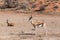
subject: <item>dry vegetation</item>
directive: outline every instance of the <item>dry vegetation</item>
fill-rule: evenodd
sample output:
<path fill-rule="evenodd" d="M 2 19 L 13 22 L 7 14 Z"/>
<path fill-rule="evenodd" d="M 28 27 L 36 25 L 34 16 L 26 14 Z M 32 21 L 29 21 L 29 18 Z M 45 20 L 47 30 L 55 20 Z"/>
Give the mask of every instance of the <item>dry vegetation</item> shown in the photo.
<path fill-rule="evenodd" d="M 60 40 L 60 0 L 0 0 L 0 40 Z"/>

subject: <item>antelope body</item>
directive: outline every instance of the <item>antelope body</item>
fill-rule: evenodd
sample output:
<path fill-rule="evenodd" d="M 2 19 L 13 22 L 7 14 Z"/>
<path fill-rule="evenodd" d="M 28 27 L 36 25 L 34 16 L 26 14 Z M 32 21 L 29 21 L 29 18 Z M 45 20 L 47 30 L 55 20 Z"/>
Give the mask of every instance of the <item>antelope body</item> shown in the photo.
<path fill-rule="evenodd" d="M 29 19 L 30 22 L 33 26 L 35 31 L 36 27 L 41 27 L 45 29 L 46 35 L 47 37 L 47 33 L 46 22 L 45 24 L 44 20 L 39 20 L 33 19 L 35 20 L 31 19 L 34 17 L 30 16 Z"/>
<path fill-rule="evenodd" d="M 43 19 L 43 22 L 42 20 L 38 20 L 34 19 L 33 21 L 32 17 L 33 19 L 32 14 L 29 18 L 30 23 L 32 24 L 34 28 L 39 27 L 45 27 L 46 24 Z"/>
<path fill-rule="evenodd" d="M 32 24 L 34 28 L 39 27 L 44 27 L 46 24 L 42 21 L 35 20 L 31 20 L 31 24 Z"/>

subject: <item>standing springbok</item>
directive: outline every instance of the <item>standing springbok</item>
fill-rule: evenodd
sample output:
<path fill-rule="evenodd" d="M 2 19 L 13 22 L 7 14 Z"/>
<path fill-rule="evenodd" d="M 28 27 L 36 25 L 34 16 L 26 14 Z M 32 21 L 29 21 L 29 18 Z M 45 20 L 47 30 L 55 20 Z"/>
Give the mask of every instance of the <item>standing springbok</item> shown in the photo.
<path fill-rule="evenodd" d="M 43 21 L 45 20 L 35 20 L 37 19 L 33 20 L 31 19 L 34 17 L 30 16 L 29 19 L 30 23 L 33 25 L 34 29 L 34 30 L 39 27 L 39 28 L 42 27 L 45 29 L 46 34 L 47 36 L 47 32 L 46 23 Z"/>

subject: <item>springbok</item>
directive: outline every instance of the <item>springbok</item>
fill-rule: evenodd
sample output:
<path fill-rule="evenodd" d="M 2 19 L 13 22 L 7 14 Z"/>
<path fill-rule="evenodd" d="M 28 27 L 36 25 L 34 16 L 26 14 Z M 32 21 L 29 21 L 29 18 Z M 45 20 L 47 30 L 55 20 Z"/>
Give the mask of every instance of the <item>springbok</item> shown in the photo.
<path fill-rule="evenodd" d="M 31 19 L 34 17 L 30 16 L 29 19 L 30 23 L 33 25 L 34 29 L 34 30 L 39 27 L 40 28 L 41 27 L 45 29 L 46 34 L 47 36 L 47 32 L 46 23 L 43 21 L 45 20 L 39 20 L 33 19 L 35 20 Z"/>
<path fill-rule="evenodd" d="M 7 26 L 14 26 L 14 23 L 9 23 L 8 19 L 7 21 L 6 19 Z"/>

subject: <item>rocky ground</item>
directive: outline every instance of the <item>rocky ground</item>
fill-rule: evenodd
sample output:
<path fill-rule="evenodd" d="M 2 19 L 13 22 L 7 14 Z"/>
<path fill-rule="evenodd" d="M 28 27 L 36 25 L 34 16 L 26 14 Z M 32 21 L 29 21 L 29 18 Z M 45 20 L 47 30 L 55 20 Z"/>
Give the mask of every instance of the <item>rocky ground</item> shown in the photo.
<path fill-rule="evenodd" d="M 14 11 L 16 12 L 10 11 L 0 11 L 0 40 L 60 40 L 60 16 L 54 16 L 52 15 L 48 16 L 50 15 L 37 14 L 36 13 L 34 14 L 35 13 L 27 14 L 21 13 Z M 31 29 L 33 29 L 33 26 L 32 25 L 28 20 L 30 16 L 31 15 L 32 15 L 34 20 L 44 20 L 45 24 L 46 22 L 46 27 L 47 29 L 45 30 L 44 28 L 40 27 L 41 28 L 36 28 L 35 31 Z M 14 23 L 14 26 L 7 26 L 7 19 L 10 23 Z M 47 36 L 46 34 L 46 30 L 47 30 Z"/>

